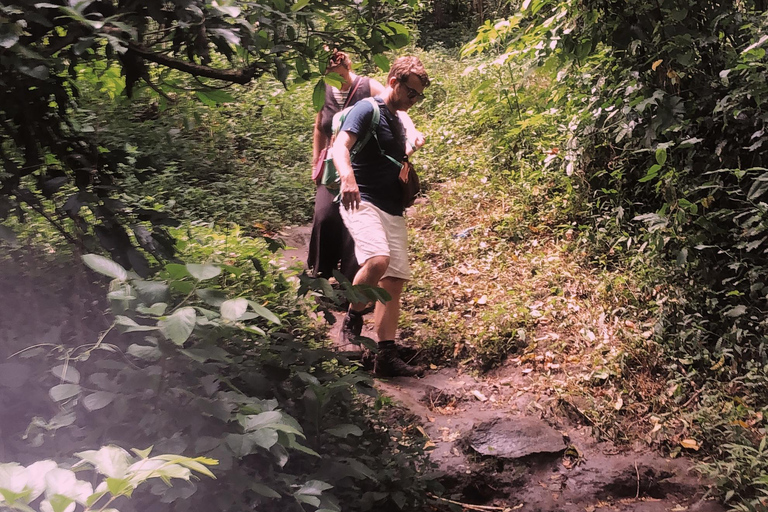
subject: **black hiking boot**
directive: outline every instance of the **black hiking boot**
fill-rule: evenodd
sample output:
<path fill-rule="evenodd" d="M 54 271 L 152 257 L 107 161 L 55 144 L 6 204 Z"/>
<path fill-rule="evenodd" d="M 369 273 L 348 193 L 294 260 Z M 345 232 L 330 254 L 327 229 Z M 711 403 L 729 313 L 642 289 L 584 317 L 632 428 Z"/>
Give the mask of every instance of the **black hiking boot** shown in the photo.
<path fill-rule="evenodd" d="M 379 351 L 375 358 L 374 368 L 374 372 L 377 376 L 384 377 L 396 377 L 400 376 L 411 377 L 420 376 L 424 374 L 425 370 L 423 367 L 410 365 L 403 361 L 398 355 L 397 348 L 393 342 L 379 347 Z"/>
<path fill-rule="evenodd" d="M 343 321 L 340 333 L 340 341 L 342 345 L 353 344 L 359 344 L 359 341 L 356 341 L 361 334 L 363 325 L 363 314 L 352 310 L 353 311 L 348 311 Z"/>

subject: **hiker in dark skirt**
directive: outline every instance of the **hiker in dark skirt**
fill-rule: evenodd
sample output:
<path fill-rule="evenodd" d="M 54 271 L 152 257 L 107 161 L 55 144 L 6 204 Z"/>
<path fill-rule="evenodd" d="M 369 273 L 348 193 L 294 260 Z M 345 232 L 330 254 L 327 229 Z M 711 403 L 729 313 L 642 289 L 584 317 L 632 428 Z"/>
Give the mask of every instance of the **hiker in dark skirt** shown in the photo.
<path fill-rule="evenodd" d="M 339 211 L 339 204 L 334 202 L 337 193 L 318 183 L 323 174 L 318 175 L 317 170 L 324 160 L 332 139 L 332 121 L 334 114 L 366 98 L 381 94 L 386 88 L 376 80 L 356 75 L 351 69 L 351 60 L 345 52 L 334 51 L 331 56 L 326 71 L 336 73 L 342 77 L 344 83 L 340 89 L 326 85 L 324 106 L 318 114 L 314 125 L 313 144 L 313 175 L 317 185 L 313 223 L 308 254 L 307 265 L 312 276 L 328 278 L 332 277 L 334 269 L 338 269 L 348 279 L 352 281 L 359 268 L 355 255 L 353 240 L 343 223 Z M 424 141 L 423 135 L 416 130 L 410 118 L 403 112 L 400 117 L 410 140 L 414 141 L 414 146 L 420 146 Z"/>
<path fill-rule="evenodd" d="M 307 265 L 312 276 L 328 278 L 332 277 L 333 270 L 338 268 L 345 277 L 352 281 L 359 267 L 354 254 L 354 243 L 339 214 L 339 205 L 333 201 L 337 193 L 329 190 L 326 186 L 319 184 L 320 177 L 314 172 L 317 185 L 313 223 L 309 247 Z M 375 80 L 359 76 L 352 72 L 350 58 L 345 52 L 334 51 L 331 56 L 326 71 L 336 73 L 341 76 L 344 82 L 341 89 L 326 85 L 325 102 L 315 121 L 313 140 L 313 171 L 321 166 L 332 138 L 332 117 L 338 112 L 368 97 L 372 97 L 382 92 L 385 88 Z"/>

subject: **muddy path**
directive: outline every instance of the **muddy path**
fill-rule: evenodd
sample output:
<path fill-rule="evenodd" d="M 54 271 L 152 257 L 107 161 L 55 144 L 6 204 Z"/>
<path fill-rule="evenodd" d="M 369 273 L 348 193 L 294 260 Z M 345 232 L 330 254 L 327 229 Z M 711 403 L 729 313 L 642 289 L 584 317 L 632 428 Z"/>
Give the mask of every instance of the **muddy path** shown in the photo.
<path fill-rule="evenodd" d="M 594 427 L 573 402 L 554 393 L 543 392 L 536 379 L 519 359 L 511 359 L 502 366 L 482 376 L 465 373 L 456 368 L 439 368 L 433 364 L 423 378 L 377 379 L 377 389 L 410 414 L 414 424 L 425 435 L 432 459 L 443 473 L 442 482 L 449 492 L 438 502 L 453 510 L 557 512 L 631 511 L 642 512 L 670 511 L 718 512 L 726 509 L 707 497 L 708 484 L 700 479 L 693 469 L 693 462 L 685 457 L 664 458 L 639 441 L 629 448 L 598 440 L 594 435 Z M 280 235 L 288 247 L 281 257 L 286 268 L 301 268 L 309 235 L 309 226 L 286 228 Z M 336 322 L 329 330 L 329 339 L 336 343 L 342 313 L 335 313 Z M 367 317 L 363 335 L 372 337 L 372 319 Z M 337 347 L 347 352 L 355 347 Z"/>

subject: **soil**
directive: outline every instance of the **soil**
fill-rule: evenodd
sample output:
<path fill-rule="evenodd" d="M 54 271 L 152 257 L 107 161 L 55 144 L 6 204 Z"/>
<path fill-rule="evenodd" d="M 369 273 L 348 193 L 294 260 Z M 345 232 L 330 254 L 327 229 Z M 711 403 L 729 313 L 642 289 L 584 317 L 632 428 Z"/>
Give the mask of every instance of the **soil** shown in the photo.
<path fill-rule="evenodd" d="M 454 368 L 439 368 L 433 364 L 423 378 L 377 379 L 377 389 L 419 419 L 432 459 L 443 473 L 442 482 L 448 492 L 434 504 L 481 511 L 582 512 L 608 511 L 635 512 L 677 511 L 716 512 L 725 510 L 722 505 L 708 498 L 709 483 L 701 480 L 693 469 L 694 462 L 685 457 L 665 458 L 641 441 L 629 446 L 618 446 L 595 436 L 595 428 L 572 401 L 551 393 L 542 393 L 534 374 L 518 359 L 510 359 L 498 368 L 479 376 Z M 301 244 L 308 239 L 308 226 L 287 229 L 281 234 L 287 245 L 297 248 L 283 256 L 297 262 L 306 253 Z M 336 344 L 343 314 L 333 313 L 337 321 L 329 328 L 329 339 Z M 371 314 L 367 316 L 363 335 L 373 338 Z M 360 350 L 353 346 L 336 346 L 341 351 Z"/>

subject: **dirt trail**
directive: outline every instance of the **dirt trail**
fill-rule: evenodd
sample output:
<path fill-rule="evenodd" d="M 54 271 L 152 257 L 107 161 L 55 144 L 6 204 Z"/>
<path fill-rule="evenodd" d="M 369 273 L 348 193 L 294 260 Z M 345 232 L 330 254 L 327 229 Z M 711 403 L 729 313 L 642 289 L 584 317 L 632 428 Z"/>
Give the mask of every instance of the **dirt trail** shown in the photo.
<path fill-rule="evenodd" d="M 510 360 L 503 366 L 481 377 L 474 377 L 452 368 L 432 369 L 422 378 L 377 379 L 378 389 L 412 414 L 433 448 L 431 458 L 445 474 L 442 481 L 448 490 L 446 505 L 451 501 L 467 510 L 553 512 L 593 512 L 597 511 L 646 512 L 666 511 L 717 512 L 725 510 L 720 504 L 706 499 L 706 486 L 691 469 L 693 462 L 683 457 L 672 459 L 661 457 L 644 445 L 629 449 L 598 441 L 592 436 L 592 427 L 573 404 L 556 396 L 534 392 L 533 377 L 521 367 L 519 360 Z M 306 254 L 307 226 L 286 229 L 281 235 L 291 250 L 283 255 L 286 266 L 293 266 Z M 336 314 L 337 321 L 330 331 L 329 338 L 336 341 L 342 314 Z M 367 317 L 363 335 L 372 337 L 371 319 Z"/>

